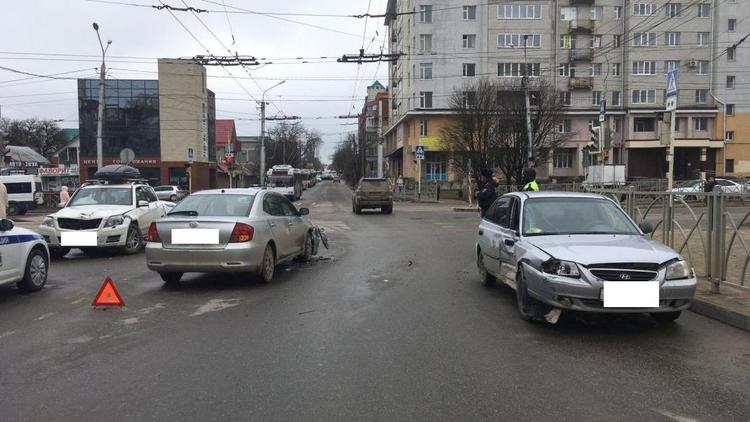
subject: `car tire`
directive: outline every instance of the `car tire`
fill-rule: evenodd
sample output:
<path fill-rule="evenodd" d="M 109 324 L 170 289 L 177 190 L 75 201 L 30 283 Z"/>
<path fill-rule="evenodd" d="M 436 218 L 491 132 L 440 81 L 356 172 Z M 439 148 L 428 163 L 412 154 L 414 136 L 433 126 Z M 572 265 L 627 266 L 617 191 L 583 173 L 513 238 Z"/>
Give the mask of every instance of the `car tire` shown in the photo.
<path fill-rule="evenodd" d="M 26 214 L 28 210 L 26 209 L 22 208 L 18 210 L 18 215 L 24 215 Z"/>
<path fill-rule="evenodd" d="M 479 273 L 480 282 L 486 287 L 492 287 L 496 282 L 496 277 L 490 274 L 487 270 L 484 264 L 484 253 L 480 250 L 477 255 L 477 266 Z"/>
<path fill-rule="evenodd" d="M 171 195 L 169 198 L 169 199 L 171 202 L 175 202 L 177 198 L 176 195 Z"/>
<path fill-rule="evenodd" d="M 663 324 L 671 323 L 678 319 L 681 315 L 681 311 L 673 311 L 675 312 L 670 312 L 652 313 L 650 314 L 653 319 L 658 323 Z"/>
<path fill-rule="evenodd" d="M 46 283 L 47 279 L 49 264 L 49 260 L 45 251 L 39 248 L 35 248 L 30 253 L 27 260 L 23 279 L 17 283 L 19 289 L 26 292 L 34 292 L 42 289 Z"/>
<path fill-rule="evenodd" d="M 143 248 L 144 244 L 140 230 L 136 223 L 134 223 L 129 226 L 126 236 L 126 245 L 122 247 L 122 250 L 125 254 L 130 255 L 138 253 Z"/>
<path fill-rule="evenodd" d="M 529 295 L 525 280 L 525 275 L 522 264 L 518 269 L 516 279 L 516 287 L 517 309 L 522 320 L 529 321 L 542 320 L 551 307 L 540 302 Z"/>
<path fill-rule="evenodd" d="M 183 273 L 179 272 L 160 272 L 159 274 L 164 283 L 168 285 L 175 285 L 179 283 L 183 275 Z"/>
<path fill-rule="evenodd" d="M 312 235 L 309 231 L 305 237 L 303 251 L 299 258 L 301 262 L 306 262 L 310 261 L 313 255 L 313 240 Z"/>
<path fill-rule="evenodd" d="M 57 247 L 55 248 L 51 248 L 49 249 L 50 257 L 53 259 L 61 259 L 70 252 L 71 248 L 69 247 Z"/>
<path fill-rule="evenodd" d="M 393 212 L 393 205 L 389 206 L 384 209 L 384 213 L 387 214 L 392 214 Z"/>
<path fill-rule="evenodd" d="M 6 212 L 8 216 L 13 216 L 18 215 L 19 211 L 19 208 L 17 204 L 12 202 L 8 204 Z"/>
<path fill-rule="evenodd" d="M 264 252 L 259 275 L 262 282 L 266 283 L 270 283 L 272 281 L 275 269 L 275 254 L 273 249 L 270 244 L 267 244 Z"/>

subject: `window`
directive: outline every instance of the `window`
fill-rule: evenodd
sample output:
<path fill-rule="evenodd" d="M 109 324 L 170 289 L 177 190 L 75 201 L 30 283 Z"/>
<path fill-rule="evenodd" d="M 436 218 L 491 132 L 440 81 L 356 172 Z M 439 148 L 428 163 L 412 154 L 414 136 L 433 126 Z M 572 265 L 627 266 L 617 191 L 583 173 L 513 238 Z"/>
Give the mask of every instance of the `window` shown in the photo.
<path fill-rule="evenodd" d="M 729 89 L 734 89 L 736 84 L 736 77 L 732 75 L 726 77 L 726 88 Z"/>
<path fill-rule="evenodd" d="M 734 140 L 734 131 L 726 131 L 725 134 L 725 140 L 726 142 L 730 142 Z"/>
<path fill-rule="evenodd" d="M 695 102 L 699 104 L 706 103 L 707 103 L 708 91 L 707 89 L 699 89 L 695 91 Z"/>
<path fill-rule="evenodd" d="M 475 105 L 477 101 L 476 100 L 476 92 L 472 91 L 464 91 L 463 94 L 463 103 L 464 107 L 471 107 Z"/>
<path fill-rule="evenodd" d="M 429 92 L 424 91 L 420 92 L 420 108 L 432 108 L 432 92 Z"/>
<path fill-rule="evenodd" d="M 497 19 L 541 19 L 541 5 L 513 4 L 507 5 L 497 5 Z"/>
<path fill-rule="evenodd" d="M 620 91 L 613 91 L 612 94 L 612 106 L 619 106 L 621 101 L 620 96 Z"/>
<path fill-rule="evenodd" d="M 512 33 L 500 33 L 497 37 L 497 44 L 498 48 L 509 48 L 523 46 L 524 42 L 524 34 Z M 541 38 L 540 34 L 527 34 L 526 46 L 530 48 L 539 48 L 541 44 Z"/>
<path fill-rule="evenodd" d="M 621 120 L 618 118 L 616 118 L 612 120 L 612 127 L 611 129 L 613 133 L 618 133 L 620 128 Z"/>
<path fill-rule="evenodd" d="M 656 46 L 656 39 L 657 37 L 656 32 L 636 32 L 633 36 L 633 47 L 645 47 Z"/>
<path fill-rule="evenodd" d="M 696 131 L 707 131 L 708 129 L 708 118 L 704 117 L 697 117 L 699 118 L 694 118 L 694 127 Z"/>
<path fill-rule="evenodd" d="M 432 63 L 420 63 L 420 79 L 423 80 L 431 80 L 432 78 Z"/>
<path fill-rule="evenodd" d="M 656 118 L 633 118 L 634 126 L 633 132 L 651 132 L 655 131 L 656 123 Z"/>
<path fill-rule="evenodd" d="M 559 11 L 561 21 L 572 21 L 576 19 L 577 15 L 577 8 L 575 7 L 560 7 L 560 13 Z"/>
<path fill-rule="evenodd" d="M 571 93 L 568 91 L 561 91 L 559 94 L 560 98 L 560 101 L 561 105 L 567 106 L 571 105 Z"/>
<path fill-rule="evenodd" d="M 682 4 L 680 3 L 668 3 L 666 6 L 665 10 L 666 12 L 666 16 L 671 17 L 678 17 L 681 15 L 682 9 Z"/>
<path fill-rule="evenodd" d="M 734 173 L 734 159 L 726 159 L 725 166 L 725 172 L 728 173 Z"/>
<path fill-rule="evenodd" d="M 679 46 L 680 44 L 680 32 L 665 32 L 665 44 L 668 46 Z"/>
<path fill-rule="evenodd" d="M 656 5 L 652 3 L 634 3 L 633 6 L 633 16 L 648 16 L 653 15 L 656 11 Z"/>
<path fill-rule="evenodd" d="M 622 7 L 620 6 L 615 6 L 614 9 L 614 17 L 617 21 L 618 20 L 622 18 Z"/>
<path fill-rule="evenodd" d="M 680 67 L 680 61 L 678 60 L 668 60 L 664 62 L 664 70 L 665 74 L 669 72 L 674 70 L 678 70 Z"/>
<path fill-rule="evenodd" d="M 464 34 L 462 37 L 462 44 L 464 49 L 471 49 L 476 48 L 476 35 L 474 34 Z"/>
<path fill-rule="evenodd" d="M 560 48 L 567 49 L 577 48 L 576 47 L 576 35 L 561 34 L 560 39 Z"/>
<path fill-rule="evenodd" d="M 575 148 L 555 148 L 553 156 L 553 164 L 554 168 L 573 168 L 574 160 L 577 149 Z"/>
<path fill-rule="evenodd" d="M 509 197 L 505 197 L 507 198 L 502 198 L 497 201 L 490 207 L 485 215 L 485 219 L 500 226 L 507 227 L 509 224 L 510 207 L 512 199 Z"/>
<path fill-rule="evenodd" d="M 600 48 L 602 45 L 602 36 L 600 35 L 595 35 L 590 38 L 590 42 L 589 46 L 592 48 Z"/>
<path fill-rule="evenodd" d="M 563 119 L 560 123 L 558 127 L 559 134 L 560 133 L 570 133 L 572 129 L 572 121 L 569 119 Z"/>
<path fill-rule="evenodd" d="M 575 77 L 576 73 L 575 69 L 576 69 L 575 65 L 567 64 L 561 64 L 559 70 L 559 76 Z"/>
<path fill-rule="evenodd" d="M 708 32 L 698 32 L 697 35 L 697 42 L 699 46 L 708 46 L 710 42 L 710 33 Z"/>
<path fill-rule="evenodd" d="M 655 90 L 632 90 L 632 104 L 655 104 Z"/>
<path fill-rule="evenodd" d="M 602 70 L 602 64 L 600 63 L 592 63 L 591 72 L 591 76 L 601 76 Z"/>
<path fill-rule="evenodd" d="M 590 12 L 591 20 L 601 20 L 602 18 L 602 7 L 598 6 L 592 6 Z"/>
<path fill-rule="evenodd" d="M 14 183 L 5 183 L 7 192 L 8 194 L 31 193 L 33 189 L 31 188 L 32 184 L 28 182 L 18 182 Z"/>
<path fill-rule="evenodd" d="M 620 48 L 621 46 L 621 35 L 617 34 L 615 35 L 613 35 L 613 48 Z"/>
<path fill-rule="evenodd" d="M 524 63 L 498 63 L 498 71 L 497 75 L 500 77 L 519 77 L 524 76 Z M 540 76 L 540 63 L 529 63 L 527 66 L 528 76 Z"/>
<path fill-rule="evenodd" d="M 703 61 L 703 60 L 697 62 L 697 74 L 700 75 L 708 75 L 709 73 L 709 61 Z"/>
<path fill-rule="evenodd" d="M 475 72 L 476 68 L 476 64 L 472 63 L 464 63 L 462 66 L 462 70 L 464 78 L 465 77 L 473 77 L 477 74 Z"/>
<path fill-rule="evenodd" d="M 656 75 L 656 61 L 633 61 L 632 75 Z"/>
<path fill-rule="evenodd" d="M 466 20 L 476 20 L 476 6 L 463 6 L 463 19 Z"/>
<path fill-rule="evenodd" d="M 432 6 L 430 5 L 421 5 L 420 8 L 419 22 L 422 23 L 432 23 Z"/>
<path fill-rule="evenodd" d="M 711 17 L 710 16 L 710 8 L 711 10 L 710 4 L 706 3 L 700 3 L 702 4 L 698 4 L 698 17 L 707 18 Z"/>
<path fill-rule="evenodd" d="M 612 66 L 612 72 L 613 76 L 620 76 L 621 74 L 621 63 L 613 63 Z"/>
<path fill-rule="evenodd" d="M 737 21 L 736 19 L 729 19 L 728 22 L 728 31 L 731 32 L 732 32 L 736 31 L 736 27 Z"/>
<path fill-rule="evenodd" d="M 734 116 L 735 112 L 735 104 L 726 104 L 725 107 L 725 111 L 728 116 Z"/>
<path fill-rule="evenodd" d="M 600 91 L 592 91 L 592 105 L 596 105 L 596 106 L 600 105 L 602 98 L 602 92 Z"/>
<path fill-rule="evenodd" d="M 432 35 L 430 34 L 422 34 L 420 35 L 419 44 L 419 48 L 421 52 L 428 52 L 432 51 Z"/>
<path fill-rule="evenodd" d="M 727 48 L 727 60 L 730 61 L 735 61 L 736 53 L 736 47 L 734 46 L 730 46 L 732 47 Z"/>
<path fill-rule="evenodd" d="M 420 124 L 419 128 L 420 132 L 420 136 L 424 137 L 427 136 L 428 136 L 428 122 L 426 119 L 422 119 L 421 121 L 420 119 Z"/>

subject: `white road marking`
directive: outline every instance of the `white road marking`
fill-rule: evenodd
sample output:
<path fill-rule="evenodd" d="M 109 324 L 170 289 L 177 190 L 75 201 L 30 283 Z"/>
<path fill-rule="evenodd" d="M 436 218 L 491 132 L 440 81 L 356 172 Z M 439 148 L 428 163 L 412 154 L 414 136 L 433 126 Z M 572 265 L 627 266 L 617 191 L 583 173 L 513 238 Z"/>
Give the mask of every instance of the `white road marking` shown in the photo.
<path fill-rule="evenodd" d="M 151 313 L 156 310 L 161 309 L 166 307 L 167 306 L 163 303 L 158 303 L 154 305 L 149 307 L 143 308 L 135 312 L 142 315 L 146 315 Z"/>
<path fill-rule="evenodd" d="M 72 305 L 76 305 L 76 304 L 80 303 L 86 299 L 87 298 L 81 298 L 77 299 L 75 301 L 71 302 Z"/>
<path fill-rule="evenodd" d="M 54 315 L 54 313 L 47 313 L 35 319 L 38 321 L 45 320 L 43 319 L 49 318 L 49 317 Z"/>
<path fill-rule="evenodd" d="M 14 331 L 8 331 L 1 334 L 0 335 L 0 339 L 7 337 L 14 334 L 16 332 Z"/>
<path fill-rule="evenodd" d="M 139 318 L 135 317 L 131 317 L 123 320 L 122 319 L 122 324 L 125 325 L 131 325 L 135 324 L 139 322 Z"/>
<path fill-rule="evenodd" d="M 651 409 L 662 415 L 675 421 L 680 422 L 699 422 L 699 420 L 697 419 L 686 417 L 679 415 L 673 413 L 662 409 Z"/>
<path fill-rule="evenodd" d="M 207 302 L 199 307 L 191 316 L 198 316 L 206 313 L 213 312 L 221 311 L 221 310 L 239 305 L 239 298 L 233 298 L 229 299 L 212 299 Z"/>

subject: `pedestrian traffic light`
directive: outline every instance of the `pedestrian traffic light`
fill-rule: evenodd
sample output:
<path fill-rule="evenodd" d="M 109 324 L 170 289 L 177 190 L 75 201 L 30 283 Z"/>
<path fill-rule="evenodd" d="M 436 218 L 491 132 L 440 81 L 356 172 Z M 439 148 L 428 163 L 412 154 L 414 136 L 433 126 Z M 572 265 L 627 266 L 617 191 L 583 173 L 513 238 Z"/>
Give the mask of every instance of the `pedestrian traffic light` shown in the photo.
<path fill-rule="evenodd" d="M 602 151 L 602 139 L 603 141 L 602 131 L 603 127 L 601 125 L 596 127 L 590 124 L 589 128 L 590 134 L 590 140 L 585 147 L 589 150 L 589 154 L 600 154 Z"/>

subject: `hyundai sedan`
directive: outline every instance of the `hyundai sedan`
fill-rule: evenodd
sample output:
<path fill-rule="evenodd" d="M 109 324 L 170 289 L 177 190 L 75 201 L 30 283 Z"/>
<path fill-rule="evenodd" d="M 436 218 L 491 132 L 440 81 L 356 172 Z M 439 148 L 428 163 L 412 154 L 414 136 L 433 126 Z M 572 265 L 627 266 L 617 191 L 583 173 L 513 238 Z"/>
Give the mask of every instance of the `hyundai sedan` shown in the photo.
<path fill-rule="evenodd" d="M 481 281 L 487 286 L 497 281 L 507 284 L 516 290 L 518 311 L 524 320 L 542 319 L 553 310 L 566 310 L 605 313 L 648 313 L 659 322 L 674 321 L 691 304 L 696 288 L 697 281 L 692 267 L 674 250 L 646 236 L 653 229 L 646 223 L 638 227 L 614 201 L 599 195 L 555 192 L 517 192 L 502 196 L 489 209 L 478 228 L 476 255 Z"/>
<path fill-rule="evenodd" d="M 197 192 L 187 197 L 178 204 L 164 217 L 151 224 L 148 231 L 146 250 L 147 268 L 159 273 L 165 283 L 178 283 L 185 272 L 227 273 L 226 272 L 258 274 L 264 282 L 270 282 L 274 275 L 274 268 L 279 263 L 296 258 L 307 260 L 314 254 L 313 227 L 306 217 L 310 211 L 306 208 L 296 209 L 293 204 L 280 194 L 262 189 L 219 189 Z"/>

